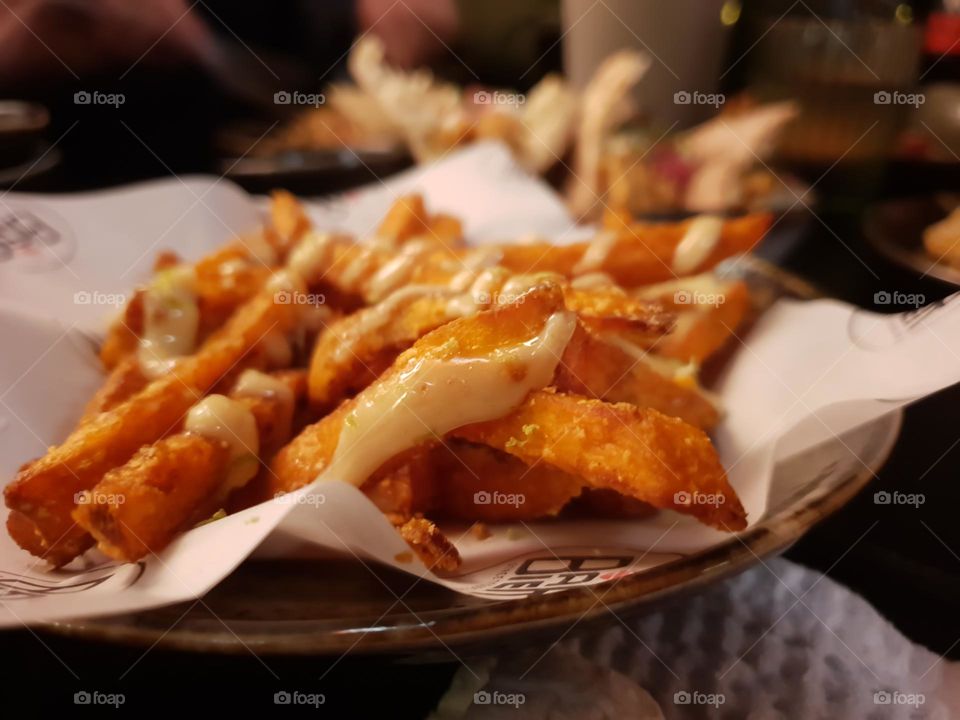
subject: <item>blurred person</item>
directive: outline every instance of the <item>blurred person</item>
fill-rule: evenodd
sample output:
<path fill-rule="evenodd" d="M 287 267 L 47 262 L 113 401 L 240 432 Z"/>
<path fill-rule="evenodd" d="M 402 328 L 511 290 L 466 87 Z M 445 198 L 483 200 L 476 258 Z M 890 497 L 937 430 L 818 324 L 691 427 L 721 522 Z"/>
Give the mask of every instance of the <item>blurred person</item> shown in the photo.
<path fill-rule="evenodd" d="M 383 39 L 390 61 L 405 68 L 429 62 L 457 39 L 458 13 L 454 0 L 281 0 L 237 3 L 230 0 L 5 0 L 0 8 L 0 92 L 4 96 L 38 101 L 51 108 L 51 138 L 65 154 L 65 188 L 117 183 L 141 177 L 209 170 L 215 162 L 214 131 L 228 120 L 249 115 L 253 108 L 269 114 L 276 89 L 312 91 L 343 74 L 346 55 L 358 33 L 373 32 Z M 77 104 L 77 94 L 95 92 L 122 98 L 122 105 Z M 255 76 L 266 81 L 262 98 L 236 91 Z"/>

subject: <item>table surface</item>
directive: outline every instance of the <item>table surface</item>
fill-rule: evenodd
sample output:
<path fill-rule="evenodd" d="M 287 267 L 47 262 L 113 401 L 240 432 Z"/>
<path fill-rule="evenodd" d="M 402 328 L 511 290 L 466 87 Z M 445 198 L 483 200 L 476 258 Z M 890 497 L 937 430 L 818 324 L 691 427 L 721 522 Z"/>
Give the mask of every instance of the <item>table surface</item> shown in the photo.
<path fill-rule="evenodd" d="M 960 387 L 954 387 L 908 407 L 901 437 L 891 457 L 869 488 L 841 511 L 817 527 L 785 554 L 787 558 L 821 571 L 862 595 L 910 639 L 950 658 L 960 658 L 960 540 L 955 508 L 960 507 L 960 435 L 957 426 Z M 456 661 L 421 666 L 391 659 L 335 658 L 219 657 L 167 652 L 159 649 L 113 647 L 23 630 L 0 634 L 8 661 L 5 687 L 17 690 L 4 702 L 9 706 L 72 708 L 74 691 L 124 692 L 129 708 L 172 707 L 274 709 L 273 693 L 282 690 L 325 693 L 328 702 L 323 710 L 363 718 L 370 709 L 384 706 L 396 717 L 422 717 L 431 709 L 458 666 Z M 760 252 L 813 283 L 824 293 L 873 310 L 873 294 L 881 290 L 923 294 L 928 302 L 947 296 L 952 289 L 894 267 L 864 244 L 859 227 L 860 212 L 798 211 L 803 233 L 792 238 L 774 235 Z M 876 505 L 872 496 L 878 489 L 923 494 L 926 502 L 918 508 Z"/>

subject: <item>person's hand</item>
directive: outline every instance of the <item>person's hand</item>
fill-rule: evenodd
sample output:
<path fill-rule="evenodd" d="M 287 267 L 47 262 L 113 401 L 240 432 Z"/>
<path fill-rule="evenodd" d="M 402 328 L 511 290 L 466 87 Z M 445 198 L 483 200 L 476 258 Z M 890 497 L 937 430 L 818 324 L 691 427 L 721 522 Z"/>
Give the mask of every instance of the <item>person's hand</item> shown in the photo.
<path fill-rule="evenodd" d="M 119 76 L 140 63 L 150 65 L 197 60 L 208 38 L 208 30 L 186 0 L 7 0 L 0 9 L 0 76 L 15 77 L 23 81 L 85 75 L 91 73 L 113 71 Z"/>
<path fill-rule="evenodd" d="M 426 64 L 443 50 L 445 44 L 453 42 L 458 31 L 459 21 L 455 0 L 406 0 L 402 4 L 391 0 L 357 0 L 357 14 L 360 33 L 371 32 L 377 35 L 384 43 L 387 60 L 392 64 L 404 68 L 413 68 Z"/>

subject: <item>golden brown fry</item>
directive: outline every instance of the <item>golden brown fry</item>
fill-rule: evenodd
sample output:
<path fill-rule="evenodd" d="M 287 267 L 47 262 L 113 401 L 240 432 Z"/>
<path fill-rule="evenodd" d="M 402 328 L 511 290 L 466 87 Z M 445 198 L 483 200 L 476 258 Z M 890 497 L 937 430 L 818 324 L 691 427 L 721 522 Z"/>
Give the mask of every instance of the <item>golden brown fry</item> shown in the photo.
<path fill-rule="evenodd" d="M 276 242 L 276 248 L 283 257 L 292 247 L 311 227 L 310 221 L 304 209 L 297 199 L 290 192 L 283 190 L 275 190 L 271 195 L 270 215 L 272 223 L 271 231 L 268 235 L 268 239 Z"/>
<path fill-rule="evenodd" d="M 346 397 L 363 389 L 379 376 L 385 358 L 390 361 L 424 335 L 451 320 L 453 316 L 449 307 L 451 296 L 446 293 L 406 294 L 401 292 L 374 306 L 362 309 L 331 324 L 315 345 L 310 366 L 310 399 L 315 410 L 322 412 L 334 406 Z M 607 291 L 583 291 L 564 286 L 564 304 L 596 328 L 625 335 L 642 347 L 648 347 L 667 332 L 672 324 L 672 316 L 665 312 L 660 304 Z M 610 383 L 619 378 L 619 373 Z"/>
<path fill-rule="evenodd" d="M 631 356 L 616 346 L 579 328 L 565 350 L 562 362 L 557 370 L 556 385 L 559 390 L 613 402 L 626 402 L 641 407 L 648 407 L 681 419 L 704 430 L 710 430 L 718 423 L 720 415 L 713 403 L 697 390 L 693 380 L 682 384 L 662 375 L 641 359 Z"/>
<path fill-rule="evenodd" d="M 92 490 L 85 492 L 73 515 L 77 523 L 95 538 L 101 551 L 112 557 L 126 561 L 135 561 L 149 552 L 159 552 L 178 534 L 224 506 L 228 489 L 224 487 L 231 466 L 226 443 L 189 433 L 178 433 L 141 448 L 127 463 L 108 472 Z M 259 458 L 268 458 L 291 437 L 293 408 L 277 395 L 247 395 L 233 398 L 252 413 L 256 423 L 259 442 Z M 301 373 L 290 372 L 274 375 L 292 390 L 305 388 Z"/>
<path fill-rule="evenodd" d="M 657 299 L 677 312 L 677 323 L 673 332 L 656 345 L 656 354 L 685 362 L 701 364 L 721 348 L 735 333 L 746 317 L 751 307 L 751 301 L 747 284 L 741 281 L 723 282 L 713 281 L 714 291 L 703 295 L 688 293 L 684 295 L 671 292 L 660 295 Z M 714 299 L 713 303 L 696 304 L 677 301 L 700 298 Z"/>
<path fill-rule="evenodd" d="M 452 572 L 458 569 L 461 563 L 461 559 L 455 547 L 434 523 L 422 517 L 414 517 L 396 526 L 399 533 L 426 566 L 433 571 Z"/>
<path fill-rule="evenodd" d="M 654 224 L 626 223 L 617 218 L 610 230 L 618 234 L 617 242 L 605 262 L 597 269 L 609 275 L 617 284 L 629 288 L 676 278 L 672 268 L 673 255 L 690 222 Z M 561 246 L 544 243 L 527 245 L 504 245 L 501 264 L 516 272 L 552 271 L 571 278 L 587 247 L 587 242 Z M 715 249 L 696 271 L 703 272 L 727 257 L 748 251 L 762 239 L 771 223 L 769 214 L 751 214 L 725 221 L 720 241 Z"/>
<path fill-rule="evenodd" d="M 309 393 L 312 406 L 319 411 L 329 410 L 349 394 L 357 392 L 373 382 L 384 368 L 384 359 L 387 366 L 403 351 L 419 338 L 448 321 L 447 298 L 431 296 L 410 297 L 399 304 L 391 300 L 381 305 L 362 309 L 331 324 L 315 344 L 310 364 Z"/>
<path fill-rule="evenodd" d="M 297 310 L 296 306 L 274 303 L 273 292 L 265 290 L 240 309 L 224 329 L 206 343 L 197 354 L 183 359 L 173 371 L 152 382 L 140 392 L 114 408 L 91 419 L 72 433 L 65 442 L 22 470 L 4 492 L 7 506 L 24 514 L 35 523 L 41 541 L 26 548 L 57 566 L 64 565 L 91 545 L 90 536 L 72 521 L 71 514 L 78 494 L 93 487 L 107 471 L 123 464 L 140 448 L 176 430 L 186 411 L 224 375 L 240 362 L 271 331 L 286 333 L 296 324 Z"/>
<path fill-rule="evenodd" d="M 545 463 L 539 462 L 529 465 L 510 455 L 485 446 L 449 440 L 445 446 L 437 446 L 432 452 L 434 463 L 435 487 L 431 497 L 432 505 L 414 508 L 439 517 L 468 521 L 505 522 L 524 521 L 556 516 L 574 498 L 580 494 L 586 483 L 582 479 L 559 470 Z"/>
<path fill-rule="evenodd" d="M 277 454 L 271 466 L 272 492 L 290 492 L 314 480 L 326 467 L 336 448 L 345 418 L 351 410 L 380 384 L 393 382 L 413 358 L 445 359 L 487 355 L 499 348 L 515 346 L 530 339 L 552 313 L 563 308 L 563 294 L 558 286 L 551 284 L 536 288 L 525 295 L 523 302 L 499 307 L 447 323 L 422 337 L 393 364 L 377 381 L 351 400 L 342 404 L 333 412 L 307 428 Z M 516 373 L 522 374 L 522 367 Z"/>
<path fill-rule="evenodd" d="M 701 431 L 677 418 L 668 417 L 652 409 L 643 409 L 623 403 L 611 404 L 597 400 L 547 391 L 535 391 L 523 405 L 507 417 L 458 429 L 451 435 L 503 450 L 530 464 L 542 460 L 564 471 L 582 478 L 594 487 L 608 488 L 660 508 L 670 508 L 693 516 L 710 526 L 729 531 L 742 529 L 746 526 L 745 513 L 708 437 Z M 695 502 L 683 503 L 684 498 L 697 498 Z"/>
<path fill-rule="evenodd" d="M 87 404 L 79 421 L 81 424 L 101 413 L 109 410 L 123 402 L 143 389 L 149 381 L 142 371 L 137 358 L 132 354 L 120 360 L 110 373 L 104 383 Z"/>
<path fill-rule="evenodd" d="M 79 526 L 93 535 L 100 550 L 112 558 L 132 562 L 151 552 L 157 552 L 167 545 L 177 534 L 216 510 L 214 498 L 228 467 L 228 449 L 225 444 L 194 434 L 180 433 L 143 447 L 126 463 L 107 472 L 93 490 L 84 492 L 72 514 Z"/>
<path fill-rule="evenodd" d="M 413 237 L 424 233 L 427 229 L 428 216 L 422 196 L 418 194 L 410 194 L 398 198 L 389 209 L 378 227 L 376 236 L 396 246 L 400 245 Z"/>

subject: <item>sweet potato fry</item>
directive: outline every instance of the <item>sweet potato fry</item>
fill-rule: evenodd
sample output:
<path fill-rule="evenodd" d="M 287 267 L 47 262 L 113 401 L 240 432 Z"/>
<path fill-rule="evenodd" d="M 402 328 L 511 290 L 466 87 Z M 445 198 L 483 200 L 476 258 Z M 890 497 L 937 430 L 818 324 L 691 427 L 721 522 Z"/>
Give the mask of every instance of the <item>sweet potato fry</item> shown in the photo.
<path fill-rule="evenodd" d="M 7 505 L 29 517 L 36 525 L 43 544 L 26 548 L 57 566 L 64 564 L 85 550 L 91 543 L 90 536 L 73 522 L 71 515 L 78 494 L 93 487 L 107 471 L 124 463 L 140 448 L 176 430 L 185 412 L 223 376 L 238 363 L 271 331 L 287 332 L 294 326 L 297 316 L 296 306 L 275 303 L 272 291 L 264 291 L 242 307 L 223 330 L 210 339 L 197 354 L 183 359 L 174 370 L 152 382 L 141 391 L 116 407 L 91 419 L 72 433 L 63 443 L 21 471 L 4 492 Z"/>
<path fill-rule="evenodd" d="M 159 552 L 180 532 L 224 506 L 228 492 L 237 488 L 225 488 L 231 465 L 226 443 L 191 433 L 178 433 L 141 448 L 127 463 L 106 473 L 93 489 L 82 493 L 73 514 L 75 521 L 96 539 L 99 549 L 109 556 L 126 561 L 135 561 L 149 552 Z M 259 458 L 267 458 L 290 437 L 294 405 L 277 394 L 246 395 L 234 394 L 233 399 L 251 412 L 256 423 Z M 275 375 L 291 392 L 298 387 L 303 391 L 304 381 L 296 372 Z M 257 457 L 244 457 L 243 462 L 257 462 Z"/>
<path fill-rule="evenodd" d="M 745 513 L 707 436 L 700 430 L 676 418 L 670 418 L 655 410 L 638 408 L 624 403 L 610 404 L 597 400 L 547 391 L 536 391 L 513 413 L 499 420 L 458 428 L 451 435 L 508 452 L 529 464 L 542 460 L 564 471 L 582 478 L 594 487 L 609 488 L 659 508 L 670 508 L 693 516 L 708 525 L 727 531 L 743 529 L 746 525 Z"/>
<path fill-rule="evenodd" d="M 418 194 L 409 194 L 396 199 L 381 222 L 376 232 L 377 237 L 396 246 L 415 236 L 423 233 L 427 230 L 428 216 L 422 196 Z"/>
<path fill-rule="evenodd" d="M 529 465 L 510 455 L 484 446 L 449 440 L 445 445 L 438 446 L 432 450 L 436 480 L 431 506 L 417 508 L 436 517 L 468 521 L 505 522 L 533 520 L 557 515 L 571 500 L 579 495 L 586 484 L 582 479 L 559 470 L 546 463 L 540 462 Z"/>
<path fill-rule="evenodd" d="M 88 403 L 80 420 L 81 424 L 102 412 L 108 411 L 142 390 L 147 385 L 149 381 L 142 371 L 136 356 L 130 355 L 120 360 L 110 373 L 104 383 Z"/>
<path fill-rule="evenodd" d="M 557 370 L 556 385 L 559 390 L 613 402 L 625 402 L 641 407 L 648 407 L 681 419 L 704 430 L 711 430 L 719 420 L 719 412 L 710 400 L 698 391 L 692 379 L 685 383 L 679 383 L 655 370 L 641 358 L 631 356 L 617 346 L 594 336 L 579 328 L 565 350 L 562 362 Z"/>
<path fill-rule="evenodd" d="M 554 312 L 563 309 L 562 289 L 555 285 L 544 285 L 526 294 L 523 302 L 500 307 L 450 322 L 423 336 L 392 365 L 377 381 L 351 400 L 344 403 L 332 413 L 306 429 L 278 453 L 271 465 L 272 491 L 288 492 L 313 481 L 327 466 L 336 449 L 345 420 L 352 410 L 375 394 L 379 388 L 396 381 L 408 366 L 419 359 L 448 360 L 469 357 L 484 357 L 502 348 L 518 346 L 534 336 Z M 527 368 L 517 367 L 515 380 L 521 381 Z"/>
<path fill-rule="evenodd" d="M 461 559 L 455 547 L 434 523 L 422 517 L 414 517 L 396 526 L 400 535 L 428 568 L 435 571 L 450 572 L 454 571 L 461 565 Z"/>
<path fill-rule="evenodd" d="M 270 215 L 272 223 L 271 231 L 272 239 L 276 241 L 278 249 L 283 256 L 310 228 L 311 223 L 304 209 L 297 199 L 290 193 L 284 190 L 278 190 L 271 193 Z"/>
<path fill-rule="evenodd" d="M 398 292 L 375 306 L 362 309 L 331 324 L 315 344 L 310 364 L 309 393 L 312 406 L 319 411 L 327 410 L 335 405 L 349 393 L 361 390 L 376 379 L 375 368 L 384 369 L 381 359 L 388 358 L 390 362 L 422 336 L 448 321 L 450 317 L 447 307 L 448 297 L 407 295 Z"/>
<path fill-rule="evenodd" d="M 676 277 L 672 269 L 673 255 L 686 230 L 689 220 L 679 223 L 618 225 L 610 229 L 619 234 L 615 246 L 598 270 L 608 274 L 620 285 L 628 288 L 672 279 Z M 574 274 L 574 268 L 587 250 L 587 242 L 561 246 L 543 243 L 526 245 L 502 245 L 503 256 L 500 263 L 515 272 L 554 271 L 571 278 Z M 725 221 L 720 241 L 715 249 L 696 271 L 703 272 L 727 257 L 747 251 L 759 242 L 771 224 L 771 217 L 766 214 L 751 214 Z"/>
<path fill-rule="evenodd" d="M 658 300 L 678 314 L 675 329 L 656 346 L 656 354 L 685 362 L 694 362 L 699 365 L 720 349 L 734 334 L 747 316 L 751 306 L 751 301 L 747 285 L 743 281 L 726 282 L 710 277 L 700 277 L 658 285 L 642 289 L 643 296 Z"/>
<path fill-rule="evenodd" d="M 222 482 L 228 466 L 228 450 L 225 444 L 195 434 L 179 433 L 142 447 L 128 462 L 107 472 L 95 488 L 82 493 L 72 515 L 80 527 L 93 535 L 100 550 L 114 559 L 133 562 L 151 552 L 158 552 L 180 532 L 217 509 L 210 501 Z"/>

